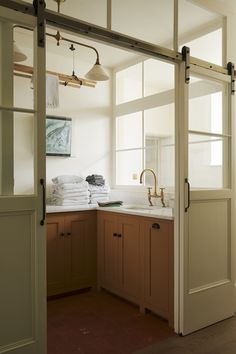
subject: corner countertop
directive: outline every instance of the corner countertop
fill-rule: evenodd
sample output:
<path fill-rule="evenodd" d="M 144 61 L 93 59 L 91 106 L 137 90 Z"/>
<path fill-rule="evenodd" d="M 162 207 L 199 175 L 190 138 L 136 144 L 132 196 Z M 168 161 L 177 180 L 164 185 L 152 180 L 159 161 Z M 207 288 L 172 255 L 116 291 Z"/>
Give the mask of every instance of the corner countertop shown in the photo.
<path fill-rule="evenodd" d="M 165 219 L 170 220 L 174 220 L 174 210 L 171 208 L 151 207 L 142 205 L 125 205 L 114 207 L 99 207 L 95 204 L 89 204 L 91 205 L 65 206 L 61 206 L 47 205 L 46 209 L 47 213 L 60 213 L 81 211 L 98 210 L 108 212 L 112 212 L 125 214 L 141 216 L 148 217 Z"/>

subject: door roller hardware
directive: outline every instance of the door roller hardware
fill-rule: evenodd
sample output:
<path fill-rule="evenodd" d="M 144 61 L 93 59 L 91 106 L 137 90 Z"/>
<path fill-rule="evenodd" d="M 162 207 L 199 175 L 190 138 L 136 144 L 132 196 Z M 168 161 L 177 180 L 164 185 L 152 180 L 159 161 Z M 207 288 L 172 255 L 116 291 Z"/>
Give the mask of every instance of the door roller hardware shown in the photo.
<path fill-rule="evenodd" d="M 182 49 L 182 53 L 183 59 L 185 62 L 185 83 L 188 84 L 189 84 L 190 80 L 190 48 L 186 46 L 185 45 Z"/>
<path fill-rule="evenodd" d="M 234 63 L 230 62 L 228 62 L 227 67 L 228 73 L 231 77 L 231 94 L 234 95 L 235 93 L 235 72 L 234 67 L 235 69 Z"/>

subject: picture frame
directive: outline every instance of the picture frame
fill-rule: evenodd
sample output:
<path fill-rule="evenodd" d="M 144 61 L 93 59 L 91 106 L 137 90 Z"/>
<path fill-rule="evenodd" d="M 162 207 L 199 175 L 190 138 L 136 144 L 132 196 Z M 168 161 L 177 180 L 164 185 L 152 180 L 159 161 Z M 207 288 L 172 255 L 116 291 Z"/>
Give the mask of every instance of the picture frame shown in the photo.
<path fill-rule="evenodd" d="M 46 116 L 46 156 L 54 156 L 71 157 L 71 147 L 72 125 L 72 119 L 67 117 Z"/>

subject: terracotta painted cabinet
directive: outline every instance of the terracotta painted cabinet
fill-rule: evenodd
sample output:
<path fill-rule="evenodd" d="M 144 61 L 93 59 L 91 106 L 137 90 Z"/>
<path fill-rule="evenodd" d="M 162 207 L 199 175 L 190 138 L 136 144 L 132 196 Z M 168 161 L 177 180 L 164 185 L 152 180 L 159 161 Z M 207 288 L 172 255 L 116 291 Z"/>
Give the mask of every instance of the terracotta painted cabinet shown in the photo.
<path fill-rule="evenodd" d="M 96 211 L 83 211 L 79 212 L 57 213 L 47 215 L 47 276 L 48 296 L 95 286 L 96 270 Z"/>
<path fill-rule="evenodd" d="M 98 217 L 97 221 L 98 229 L 98 286 L 105 288 L 136 303 L 139 303 L 141 282 L 140 281 L 140 235 L 138 219 L 135 217 L 128 215 L 98 211 Z"/>

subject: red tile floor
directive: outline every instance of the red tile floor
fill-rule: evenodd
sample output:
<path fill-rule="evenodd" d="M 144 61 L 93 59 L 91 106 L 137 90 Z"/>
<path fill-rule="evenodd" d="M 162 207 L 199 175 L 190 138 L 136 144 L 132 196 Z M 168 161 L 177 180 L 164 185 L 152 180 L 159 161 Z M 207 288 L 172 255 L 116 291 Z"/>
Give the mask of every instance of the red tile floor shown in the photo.
<path fill-rule="evenodd" d="M 48 301 L 48 354 L 129 354 L 174 335 L 173 331 L 169 328 L 167 322 L 150 313 L 144 315 L 140 313 L 137 307 L 123 300 L 104 291 L 98 293 L 94 292 L 88 292 L 52 300 Z"/>

